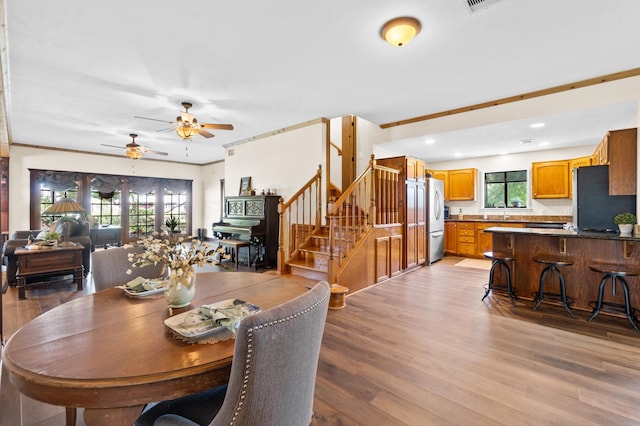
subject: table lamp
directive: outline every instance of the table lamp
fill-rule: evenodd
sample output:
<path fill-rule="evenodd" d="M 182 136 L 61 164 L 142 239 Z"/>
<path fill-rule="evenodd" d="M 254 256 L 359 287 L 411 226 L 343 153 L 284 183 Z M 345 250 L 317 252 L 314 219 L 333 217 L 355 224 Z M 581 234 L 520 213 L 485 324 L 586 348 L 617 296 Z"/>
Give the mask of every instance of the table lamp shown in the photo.
<path fill-rule="evenodd" d="M 83 213 L 87 212 L 82 205 L 67 197 L 66 191 L 64 196 L 46 209 L 42 214 L 45 215 L 61 215 Z M 70 230 L 68 220 L 63 223 L 63 242 L 59 245 L 63 247 L 75 245 L 68 241 Z"/>

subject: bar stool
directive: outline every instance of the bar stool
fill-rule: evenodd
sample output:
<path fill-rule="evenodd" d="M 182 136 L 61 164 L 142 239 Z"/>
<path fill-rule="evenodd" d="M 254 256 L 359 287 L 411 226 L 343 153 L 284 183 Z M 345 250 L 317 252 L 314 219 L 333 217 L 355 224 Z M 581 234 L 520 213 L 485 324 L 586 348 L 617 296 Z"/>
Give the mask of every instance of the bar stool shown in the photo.
<path fill-rule="evenodd" d="M 517 259 L 510 254 L 506 253 L 488 251 L 483 253 L 484 257 L 493 260 L 489 275 L 489 282 L 485 286 L 485 294 L 481 300 L 484 300 L 491 291 L 495 290 L 505 292 L 509 297 L 512 303 L 515 304 L 514 299 L 518 299 L 512 286 L 511 271 L 508 262 L 512 262 Z M 496 283 L 494 279 L 496 270 L 501 270 L 505 277 L 505 283 Z"/>
<path fill-rule="evenodd" d="M 546 265 L 546 266 L 541 273 L 539 283 L 539 290 L 535 295 L 534 302 L 537 302 L 533 309 L 534 311 L 538 309 L 545 297 L 558 298 L 571 318 L 575 318 L 568 304 L 573 301 L 566 297 L 566 290 L 564 276 L 557 267 L 573 265 L 574 261 L 567 257 L 557 257 L 545 255 L 539 255 L 532 258 L 534 262 Z M 553 280 L 554 275 L 558 277 L 560 293 L 546 292 L 544 291 L 545 279 L 548 275 L 549 280 Z"/>
<path fill-rule="evenodd" d="M 640 272 L 631 265 L 609 264 L 598 264 L 588 265 L 591 270 L 604 274 L 599 286 L 598 300 L 595 303 L 592 315 L 588 320 L 590 322 L 598 316 L 603 306 L 606 305 L 616 310 L 623 311 L 636 332 L 640 335 L 640 330 L 636 324 L 635 315 L 635 309 L 630 306 L 630 299 L 628 286 L 624 277 L 627 276 L 639 276 Z M 612 285 L 612 294 L 615 295 L 616 285 L 616 281 L 621 284 L 624 294 L 624 305 L 603 301 L 604 287 L 609 279 L 611 279 Z"/>

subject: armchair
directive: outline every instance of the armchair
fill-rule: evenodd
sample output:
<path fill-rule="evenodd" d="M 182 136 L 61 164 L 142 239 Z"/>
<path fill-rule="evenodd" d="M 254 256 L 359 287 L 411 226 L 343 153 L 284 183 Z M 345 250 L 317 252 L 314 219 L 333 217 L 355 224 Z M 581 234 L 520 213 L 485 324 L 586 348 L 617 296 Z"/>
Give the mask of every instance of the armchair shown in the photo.
<path fill-rule="evenodd" d="M 144 250 L 140 247 L 114 247 L 107 249 L 94 251 L 91 255 L 93 266 L 92 276 L 96 291 L 124 284 L 138 276 L 149 278 L 161 278 L 163 266 L 162 264 L 133 268 L 128 258 L 129 253 L 138 253 Z M 126 270 L 132 269 L 132 275 L 127 275 Z"/>
<path fill-rule="evenodd" d="M 159 403 L 145 411 L 133 425 L 222 425 L 235 424 L 249 426 L 274 426 L 303 425 L 311 423 L 316 375 L 320 349 L 329 304 L 330 288 L 327 282 L 319 282 L 308 292 L 288 302 L 245 318 L 241 322 L 238 329 L 228 385 L 198 394 Z"/>

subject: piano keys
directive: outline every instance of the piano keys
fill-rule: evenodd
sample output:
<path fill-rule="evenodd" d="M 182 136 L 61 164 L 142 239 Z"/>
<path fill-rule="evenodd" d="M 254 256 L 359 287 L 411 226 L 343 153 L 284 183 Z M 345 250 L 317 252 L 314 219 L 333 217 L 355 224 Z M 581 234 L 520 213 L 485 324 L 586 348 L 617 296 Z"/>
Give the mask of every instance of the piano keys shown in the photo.
<path fill-rule="evenodd" d="M 277 256 L 279 236 L 279 225 L 278 204 L 281 196 L 275 195 L 260 195 L 258 196 L 231 196 L 225 197 L 224 206 L 224 215 L 220 222 L 214 223 L 212 229 L 214 237 L 221 239 L 233 239 L 250 242 L 254 267 L 276 268 L 277 264 Z"/>

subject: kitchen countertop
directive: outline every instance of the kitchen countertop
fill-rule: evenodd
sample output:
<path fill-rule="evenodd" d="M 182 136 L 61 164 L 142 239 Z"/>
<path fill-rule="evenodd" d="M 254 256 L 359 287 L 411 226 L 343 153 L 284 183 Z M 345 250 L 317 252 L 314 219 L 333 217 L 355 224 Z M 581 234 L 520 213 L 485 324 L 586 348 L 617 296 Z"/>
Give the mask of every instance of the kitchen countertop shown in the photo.
<path fill-rule="evenodd" d="M 499 227 L 492 227 L 484 230 L 484 232 L 495 233 L 530 235 L 537 235 L 572 238 L 583 238 L 609 240 L 636 241 L 640 241 L 640 236 L 632 236 L 634 235 L 622 236 L 616 232 L 600 232 L 573 230 L 561 229 L 535 228 L 521 228 Z"/>
<path fill-rule="evenodd" d="M 566 222 L 572 222 L 572 220 L 562 220 L 561 218 L 554 220 L 530 218 L 520 218 L 520 217 L 511 219 L 495 218 L 490 217 L 486 219 L 476 217 L 472 217 L 460 219 L 455 216 L 445 220 L 445 222 L 463 222 L 486 223 L 496 223 L 507 224 L 511 223 L 516 224 L 523 224 L 527 227 L 536 228 L 549 228 L 556 227 L 561 228 Z"/>

